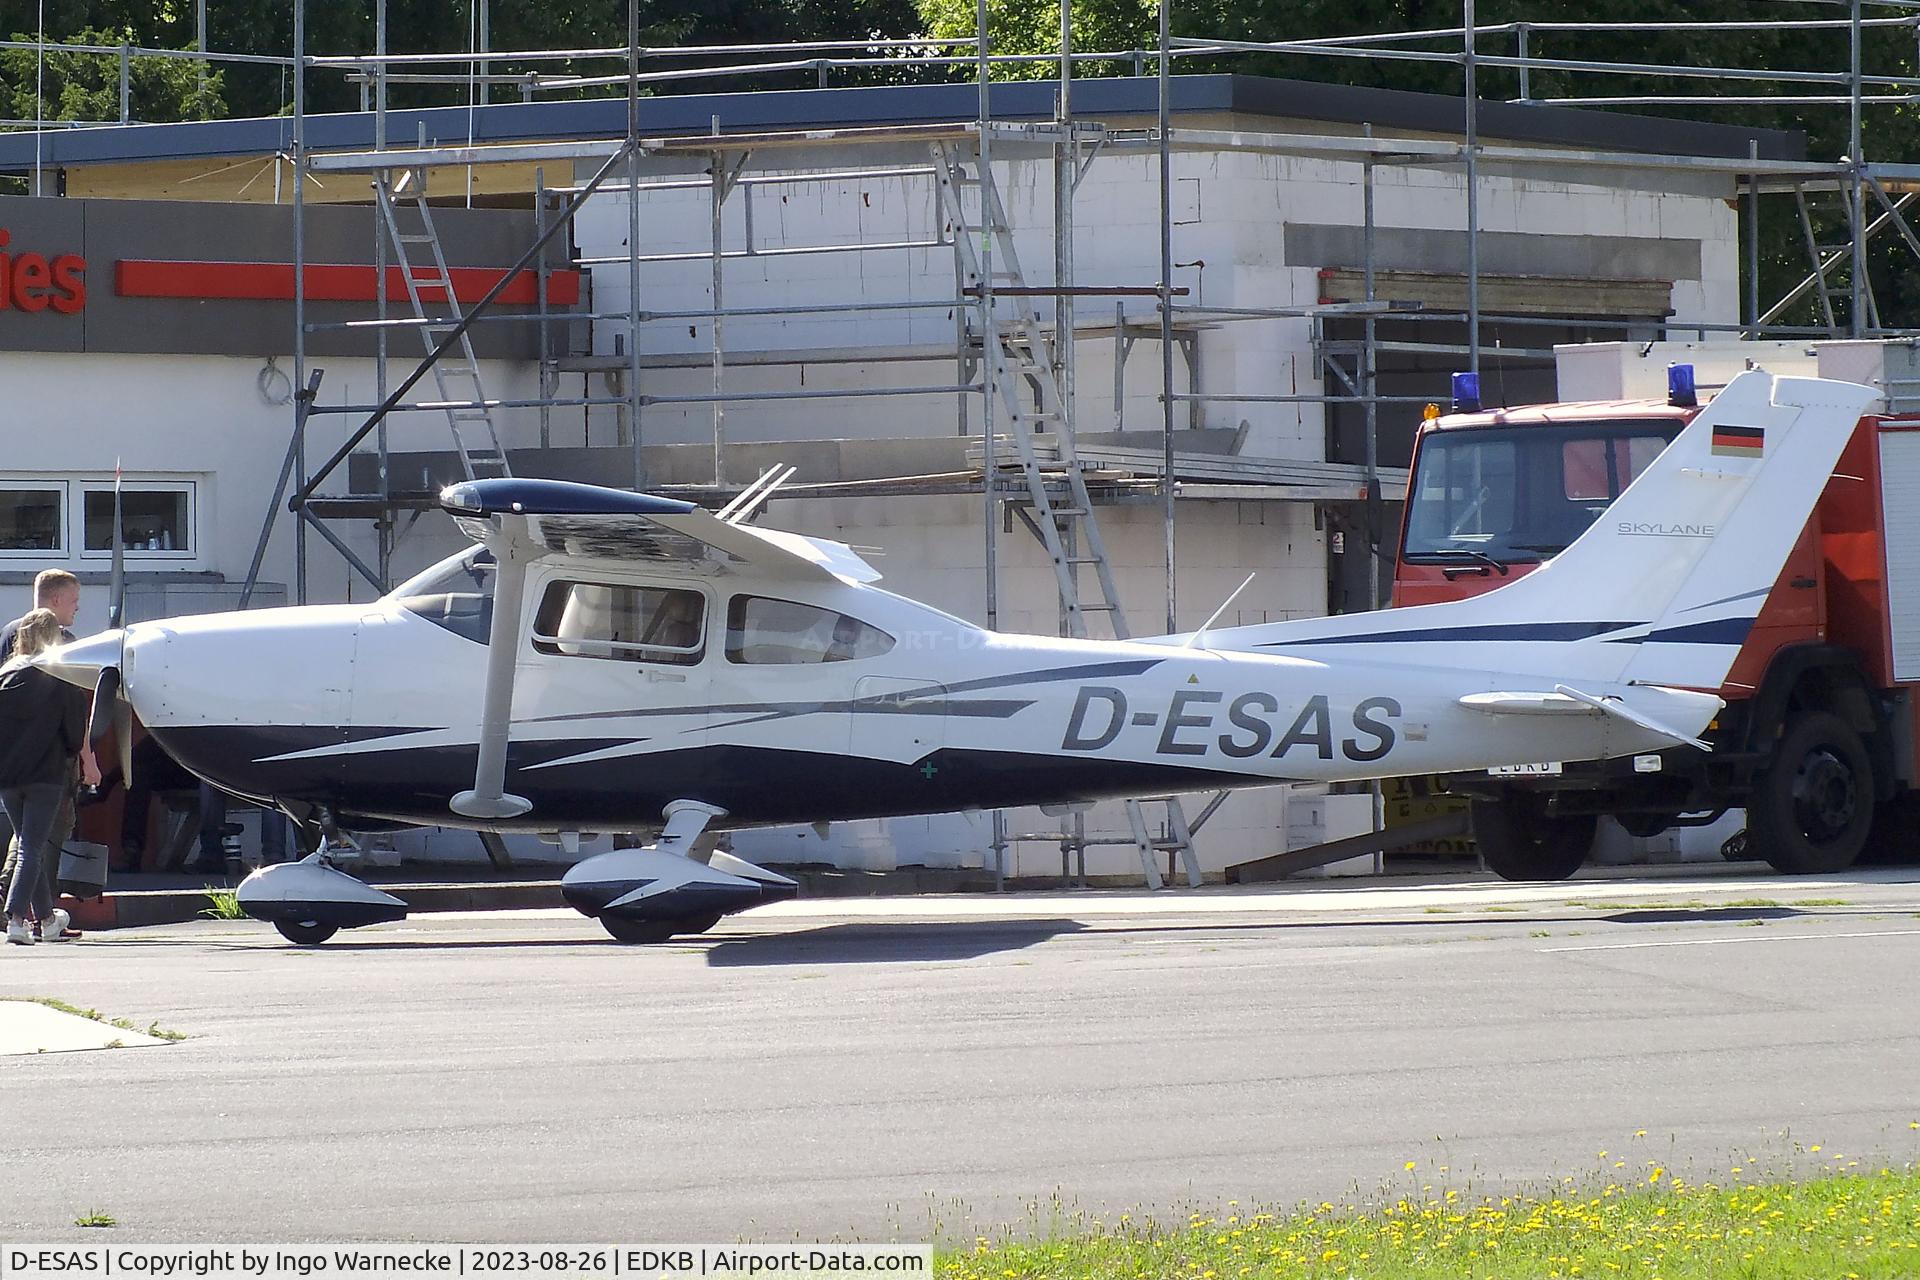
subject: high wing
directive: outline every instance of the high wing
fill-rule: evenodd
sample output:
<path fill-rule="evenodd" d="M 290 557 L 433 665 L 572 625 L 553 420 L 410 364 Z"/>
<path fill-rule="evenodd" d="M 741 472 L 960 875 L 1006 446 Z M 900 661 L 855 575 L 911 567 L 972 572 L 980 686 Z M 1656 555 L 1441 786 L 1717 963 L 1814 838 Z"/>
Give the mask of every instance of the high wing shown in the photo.
<path fill-rule="evenodd" d="M 802 581 L 874 581 L 881 575 L 844 544 L 750 527 L 743 522 L 757 504 L 751 500 L 736 503 L 723 518 L 683 501 L 565 481 L 503 477 L 465 481 L 442 490 L 441 503 L 464 532 L 494 553 L 497 571 L 474 786 L 452 797 L 449 808 L 463 817 L 504 821 L 529 812 L 532 802 L 503 791 L 527 565 L 550 554 L 593 559 L 669 572 L 751 571 L 756 577 Z M 761 498 L 772 486 L 757 486 Z"/>
<path fill-rule="evenodd" d="M 877 580 L 882 575 L 845 544 L 736 523 L 686 502 L 572 482 L 517 478 L 494 478 L 458 483 L 442 491 L 441 503 L 468 536 L 491 547 L 502 535 L 513 537 L 538 553 L 646 563 L 657 568 L 717 566 L 754 570 L 759 575 L 818 581 L 841 579 L 864 583 Z"/>

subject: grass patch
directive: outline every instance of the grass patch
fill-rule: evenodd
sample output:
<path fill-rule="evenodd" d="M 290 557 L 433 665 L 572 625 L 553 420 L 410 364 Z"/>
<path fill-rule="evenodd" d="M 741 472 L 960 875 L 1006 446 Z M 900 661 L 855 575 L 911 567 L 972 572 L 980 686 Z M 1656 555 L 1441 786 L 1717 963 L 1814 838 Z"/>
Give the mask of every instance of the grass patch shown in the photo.
<path fill-rule="evenodd" d="M 1107 1280 L 1112 1276 L 1160 1280 L 1347 1280 L 1478 1280 L 1582 1277 L 1678 1280 L 1904 1280 L 1920 1273 L 1920 1172 L 1907 1168 L 1815 1176 L 1807 1180 L 1688 1185 L 1655 1163 L 1637 1180 L 1576 1190 L 1568 1178 L 1558 1192 L 1474 1198 L 1424 1187 L 1372 1210 L 1324 1203 L 1287 1213 L 1239 1212 L 1236 1204 L 1220 1215 L 1193 1214 L 1183 1223 L 1085 1221 L 1047 1239 L 1026 1242 L 977 1240 L 970 1250 L 941 1252 L 935 1273 L 949 1280 Z"/>
<path fill-rule="evenodd" d="M 1794 900 L 1787 905 L 1795 907 L 1842 907 L 1855 905 L 1849 900 L 1838 898 L 1810 898 Z"/>
<path fill-rule="evenodd" d="M 185 1033 L 161 1027 L 156 1020 L 144 1028 L 125 1018 L 110 1018 L 96 1009 L 78 1007 L 60 999 L 51 997 L 30 997 L 0 996 L 0 1000 L 18 1001 L 40 1004 L 57 1011 L 77 1016 L 124 1030 L 137 1032 L 155 1038 L 173 1042 L 181 1041 L 188 1038 Z M 112 1047 L 122 1047 L 118 1041 Z"/>
<path fill-rule="evenodd" d="M 238 901 L 236 890 L 204 885 L 203 891 L 210 904 L 198 913 L 202 916 L 219 920 L 238 920 L 248 918 Z"/>
<path fill-rule="evenodd" d="M 80 1228 L 111 1228 L 117 1226 L 117 1219 L 112 1215 L 99 1210 L 92 1210 L 75 1218 L 73 1222 L 74 1226 Z"/>

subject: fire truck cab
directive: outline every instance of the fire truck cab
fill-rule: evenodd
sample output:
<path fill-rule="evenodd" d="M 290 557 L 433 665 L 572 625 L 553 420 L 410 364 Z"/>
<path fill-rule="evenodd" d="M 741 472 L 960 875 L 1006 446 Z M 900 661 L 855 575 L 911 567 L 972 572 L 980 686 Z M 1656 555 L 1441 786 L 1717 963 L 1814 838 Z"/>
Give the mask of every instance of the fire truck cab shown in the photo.
<path fill-rule="evenodd" d="M 1795 550 L 1762 606 L 1720 694 L 1727 707 L 1707 734 L 1711 752 L 1688 746 L 1606 763 L 1555 761 L 1442 779 L 1445 789 L 1470 798 L 1475 839 L 1488 866 L 1508 879 L 1562 879 L 1590 856 L 1600 817 L 1611 816 L 1633 836 L 1651 836 L 1677 825 L 1707 825 L 1731 810 L 1746 810 L 1745 850 L 1786 873 L 1828 873 L 1847 868 L 1872 847 L 1900 848 L 1915 835 L 1915 684 L 1920 682 L 1920 413 L 1885 412 L 1862 418 Z M 1882 387 L 1894 409 L 1919 406 L 1920 350 L 1911 342 L 1805 343 L 1612 343 L 1556 349 L 1562 403 L 1491 410 L 1479 404 L 1474 380 L 1456 376 L 1452 413 L 1430 413 L 1416 440 L 1394 577 L 1393 604 L 1402 606 L 1462 598 L 1499 587 L 1553 557 L 1589 527 L 1726 381 L 1746 367 L 1841 378 Z"/>

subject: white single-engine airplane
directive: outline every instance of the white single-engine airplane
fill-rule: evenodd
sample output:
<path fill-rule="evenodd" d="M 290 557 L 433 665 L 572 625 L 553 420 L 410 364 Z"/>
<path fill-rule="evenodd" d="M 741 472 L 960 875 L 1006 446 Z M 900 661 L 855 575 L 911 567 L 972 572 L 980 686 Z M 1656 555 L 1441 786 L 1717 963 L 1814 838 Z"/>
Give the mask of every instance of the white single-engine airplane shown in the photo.
<path fill-rule="evenodd" d="M 1720 709 L 1719 687 L 1874 389 L 1752 371 L 1729 384 L 1580 539 L 1540 571 L 1465 602 L 1119 642 L 997 634 L 873 585 L 879 574 L 844 544 L 748 526 L 756 492 L 717 513 L 643 494 L 542 480 L 490 478 L 450 486 L 441 503 L 477 544 L 369 604 L 286 608 L 142 623 L 64 646 L 43 659 L 62 678 L 126 700 L 169 754 L 222 789 L 277 805 L 323 838 L 310 858 L 257 871 L 239 887 L 240 904 L 299 943 L 406 914 L 406 905 L 327 864 L 340 828 L 395 823 L 543 833 L 658 832 L 654 845 L 590 856 L 564 876 L 566 900 L 625 941 L 707 930 L 721 915 L 793 893 L 792 881 L 712 848 L 712 836 L 728 829 L 1283 783 L 1453 772 L 1536 761 L 1610 758 L 1696 741 Z M 1756 429 L 1762 454 L 1716 452 L 1715 427 Z"/>

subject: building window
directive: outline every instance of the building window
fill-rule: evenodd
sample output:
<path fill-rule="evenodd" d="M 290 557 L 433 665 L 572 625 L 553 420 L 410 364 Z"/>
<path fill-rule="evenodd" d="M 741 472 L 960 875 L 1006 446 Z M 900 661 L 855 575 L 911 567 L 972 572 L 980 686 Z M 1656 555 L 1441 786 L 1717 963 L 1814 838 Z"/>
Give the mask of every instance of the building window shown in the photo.
<path fill-rule="evenodd" d="M 705 597 L 700 591 L 626 585 L 556 581 L 547 586 L 535 619 L 534 648 L 543 653 L 629 661 L 691 665 L 701 660 L 704 643 Z"/>
<path fill-rule="evenodd" d="M 890 635 L 847 615 L 807 604 L 760 597 L 734 596 L 729 607 L 727 654 L 729 661 L 742 664 L 781 665 L 813 664 L 873 657 L 889 652 L 895 642 Z"/>
<path fill-rule="evenodd" d="M 121 491 L 121 520 L 125 549 L 129 555 L 191 558 L 195 551 L 194 528 L 194 487 L 190 482 L 169 484 L 142 482 L 124 484 Z M 82 554 L 92 557 L 111 554 L 114 501 L 113 485 L 88 486 L 83 493 L 82 528 Z"/>
<path fill-rule="evenodd" d="M 0 482 L 0 553 L 40 553 L 64 551 L 66 486 L 62 483 L 27 484 L 16 482 Z"/>

